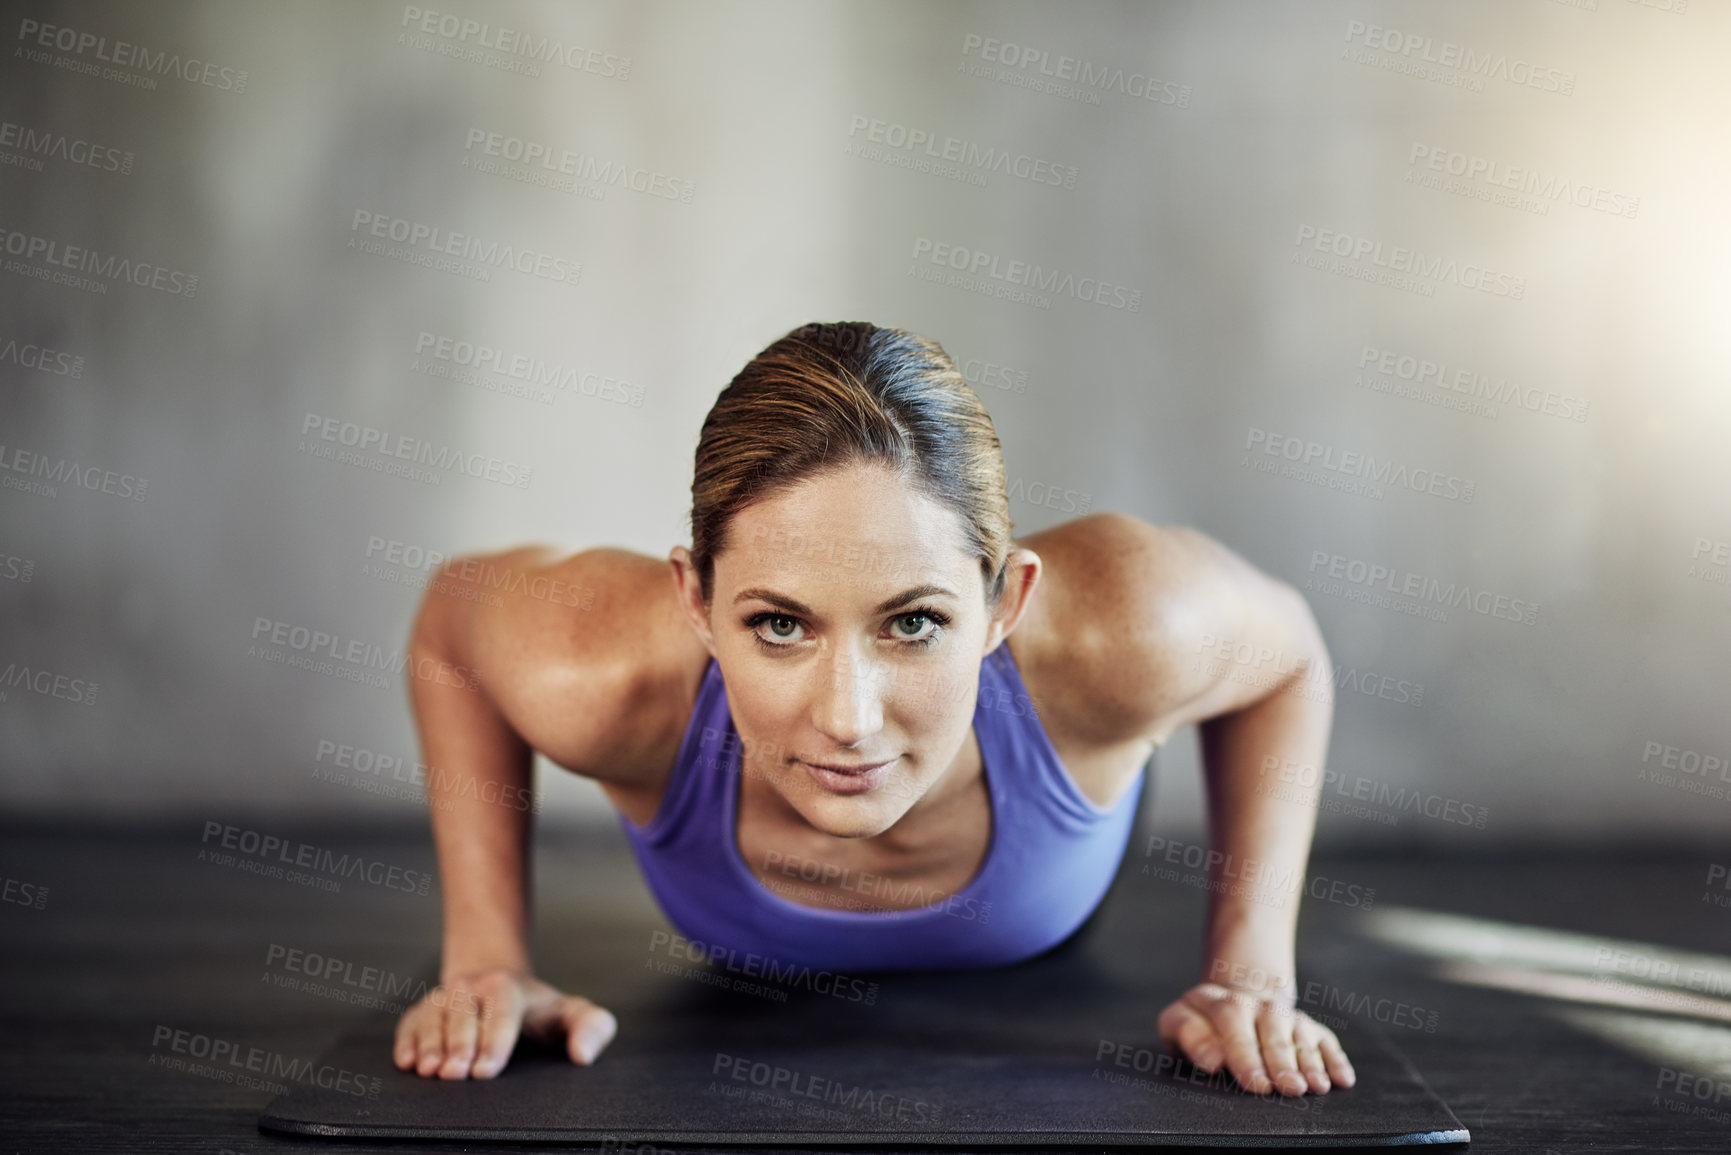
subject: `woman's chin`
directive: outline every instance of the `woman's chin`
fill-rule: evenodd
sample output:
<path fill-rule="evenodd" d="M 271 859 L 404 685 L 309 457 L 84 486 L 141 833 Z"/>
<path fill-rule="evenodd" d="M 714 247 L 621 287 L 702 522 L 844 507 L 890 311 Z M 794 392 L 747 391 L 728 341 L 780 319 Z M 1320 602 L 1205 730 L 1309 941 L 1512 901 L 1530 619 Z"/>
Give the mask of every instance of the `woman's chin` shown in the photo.
<path fill-rule="evenodd" d="M 892 805 L 893 800 L 868 796 L 824 796 L 802 798 L 797 808 L 808 824 L 814 828 L 833 837 L 854 839 L 873 837 L 886 831 L 898 821 L 907 808 Z"/>

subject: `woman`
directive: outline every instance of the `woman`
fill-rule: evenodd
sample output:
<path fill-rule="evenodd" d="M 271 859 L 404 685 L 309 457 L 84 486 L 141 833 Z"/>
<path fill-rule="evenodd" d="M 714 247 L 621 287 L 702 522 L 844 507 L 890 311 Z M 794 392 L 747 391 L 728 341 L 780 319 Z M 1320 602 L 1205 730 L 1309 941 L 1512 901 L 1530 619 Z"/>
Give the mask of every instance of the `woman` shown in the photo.
<path fill-rule="evenodd" d="M 1101 512 L 1013 542 L 1000 446 L 986 410 L 938 344 L 904 331 L 850 323 L 802 326 L 763 350 L 720 395 L 705 421 L 696 454 L 690 548 L 674 547 L 668 561 L 602 548 L 562 558 L 533 548 L 477 559 L 514 574 L 493 604 L 445 579 L 416 616 L 412 653 L 480 671 L 481 689 L 416 680 L 411 692 L 426 761 L 447 771 L 430 790 L 446 912 L 440 987 L 402 1016 L 393 1053 L 398 1067 L 450 1079 L 496 1076 L 522 1034 L 563 1043 L 574 1062 L 591 1063 L 617 1030 L 607 1010 L 534 978 L 528 951 L 528 814 L 481 799 L 524 796 L 535 752 L 602 785 L 665 912 L 687 938 L 843 971 L 1000 965 L 1039 954 L 1067 938 L 1095 908 L 1119 866 L 1150 755 L 1180 725 L 1202 723 L 1213 847 L 1279 877 L 1302 879 L 1316 809 L 1259 789 L 1267 758 L 1322 765 L 1333 706 L 1327 693 L 1292 693 L 1310 669 L 1328 669 L 1326 648 L 1301 596 L 1200 534 Z M 1297 1095 L 1355 1081 L 1335 1035 L 1294 1007 L 1296 899 L 1224 883 L 1212 890 L 1202 981 L 1159 1014 L 1159 1034 L 1209 1073 L 1226 1066 L 1250 1092 Z M 1206 638 L 1283 657 L 1275 679 L 1201 660 Z M 592 609 L 543 592 L 593 590 Z"/>

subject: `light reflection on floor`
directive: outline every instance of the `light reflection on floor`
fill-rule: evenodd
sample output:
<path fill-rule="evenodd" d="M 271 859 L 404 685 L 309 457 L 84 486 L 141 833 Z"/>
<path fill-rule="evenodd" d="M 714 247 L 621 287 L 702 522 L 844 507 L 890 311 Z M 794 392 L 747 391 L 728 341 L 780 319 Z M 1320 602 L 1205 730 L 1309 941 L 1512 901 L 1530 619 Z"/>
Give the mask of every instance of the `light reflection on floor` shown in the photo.
<path fill-rule="evenodd" d="M 1606 937 L 1401 906 L 1387 906 L 1364 914 L 1362 932 L 1395 948 L 1431 958 L 1529 967 L 1537 971 L 1598 977 L 1613 985 L 1641 985 L 1687 991 L 1713 999 L 1731 998 L 1731 957 L 1683 950 L 1660 944 Z"/>
<path fill-rule="evenodd" d="M 1570 1024 L 1660 1064 L 1726 1085 L 1724 1091 L 1714 1088 L 1719 1107 L 1731 1112 L 1731 1026 L 1682 1020 L 1672 1017 L 1581 1007 L 1556 1008 L 1554 1014 Z M 1665 1090 L 1674 1090 L 1678 1080 L 1669 1077 Z"/>
<path fill-rule="evenodd" d="M 1731 993 L 1731 958 L 1640 941 L 1611 938 L 1393 905 L 1365 915 L 1360 931 L 1395 949 L 1435 960 L 1431 974 L 1446 981 L 1528 994 L 1552 1001 L 1545 1012 L 1587 1033 L 1661 1065 L 1655 1076 L 1656 1094 L 1700 1100 L 1701 1109 L 1731 1117 L 1731 1000 L 1720 996 Z"/>

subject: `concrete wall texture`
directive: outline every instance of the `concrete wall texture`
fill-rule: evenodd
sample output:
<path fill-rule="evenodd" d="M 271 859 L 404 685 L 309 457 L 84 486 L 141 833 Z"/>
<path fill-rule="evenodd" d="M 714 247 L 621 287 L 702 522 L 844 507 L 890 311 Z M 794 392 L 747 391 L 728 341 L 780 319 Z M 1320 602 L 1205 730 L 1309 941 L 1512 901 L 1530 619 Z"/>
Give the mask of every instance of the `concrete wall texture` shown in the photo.
<path fill-rule="evenodd" d="M 534 542 L 666 552 L 686 539 L 692 447 L 714 395 L 763 344 L 807 320 L 865 319 L 932 335 L 963 365 L 1003 438 L 1018 534 L 1102 508 L 1202 530 L 1304 591 L 1332 647 L 1339 695 L 1320 840 L 1489 846 L 1531 840 L 1707 835 L 1731 818 L 1731 473 L 1731 231 L 1728 227 L 1731 8 L 1686 0 L 1238 3 L 324 3 L 265 6 L 171 2 L 0 5 L 0 801 L 14 814 L 409 816 L 422 804 L 394 768 L 418 758 L 400 656 L 429 558 Z M 1193 732 L 1161 754 L 1157 804 L 1177 826 L 1200 822 Z M 595 816 L 605 803 L 592 785 L 542 766 L 547 816 Z M 365 755 L 331 776 L 337 746 Z M 418 465 L 380 446 L 426 448 Z"/>

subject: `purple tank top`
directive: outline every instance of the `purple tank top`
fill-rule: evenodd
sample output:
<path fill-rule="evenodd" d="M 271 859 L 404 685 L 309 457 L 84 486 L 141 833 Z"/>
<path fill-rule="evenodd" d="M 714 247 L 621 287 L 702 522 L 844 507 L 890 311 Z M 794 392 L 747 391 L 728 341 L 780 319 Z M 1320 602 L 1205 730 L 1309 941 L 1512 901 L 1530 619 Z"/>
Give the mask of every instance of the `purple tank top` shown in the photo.
<path fill-rule="evenodd" d="M 805 906 L 774 892 L 748 869 L 736 840 L 741 744 L 732 722 L 720 666 L 711 658 L 666 791 L 653 819 L 643 827 L 621 814 L 619 819 L 661 910 L 680 934 L 713 955 L 719 949 L 762 956 L 783 965 L 838 971 L 974 968 L 1007 964 L 1035 956 L 1067 939 L 1098 906 L 1122 861 L 1145 780 L 1146 765 L 1112 809 L 1102 809 L 1081 793 L 1065 769 L 1034 709 L 1007 644 L 1001 644 L 982 660 L 974 722 L 993 813 L 988 853 L 974 878 L 955 893 L 930 891 L 930 903 L 910 910 L 854 910 Z M 906 885 L 854 871 L 840 881 L 865 906 L 884 905 L 884 895 Z M 792 889 L 806 887 L 821 865 L 791 858 L 772 864 Z"/>

